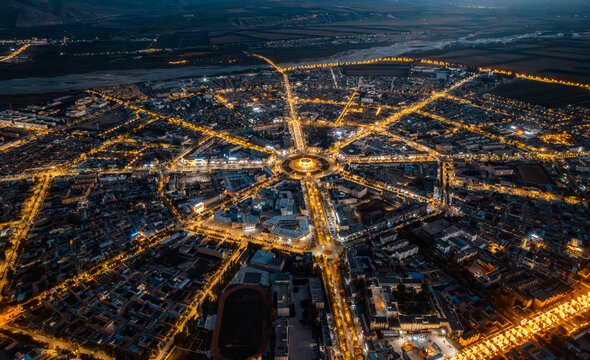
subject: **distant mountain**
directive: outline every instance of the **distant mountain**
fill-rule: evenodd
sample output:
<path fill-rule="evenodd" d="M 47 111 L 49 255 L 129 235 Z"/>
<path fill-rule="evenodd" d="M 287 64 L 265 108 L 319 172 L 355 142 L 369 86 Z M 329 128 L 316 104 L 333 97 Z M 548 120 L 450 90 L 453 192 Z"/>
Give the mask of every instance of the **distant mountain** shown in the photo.
<path fill-rule="evenodd" d="M 79 22 L 92 22 L 104 17 L 122 15 L 157 15 L 194 7 L 200 4 L 212 2 L 205 0 L 5 0 L 0 2 L 0 27 L 27 27 L 43 25 L 65 24 Z M 213 0 L 217 2 L 227 2 L 228 0 L 223 1 Z"/>
<path fill-rule="evenodd" d="M 43 25 L 47 25 L 94 22 L 99 19 L 108 17 L 126 15 L 149 16 L 149 17 L 167 15 L 181 11 L 194 11 L 205 15 L 210 12 L 212 16 L 218 15 L 217 9 L 240 9 L 247 8 L 256 10 L 258 7 L 266 9 L 280 9 L 284 6 L 292 8 L 298 8 L 304 4 L 321 5 L 328 3 L 347 2 L 342 0 L 0 0 L 0 28 L 25 27 L 31 27 Z M 359 1 L 385 1 L 389 0 L 355 0 Z"/>
<path fill-rule="evenodd" d="M 486 6 L 556 15 L 568 13 L 586 15 L 590 12 L 590 1 L 586 0 L 0 0 L 0 28 L 27 27 L 47 25 L 94 22 L 105 17 L 128 15 L 152 17 L 185 11 L 194 11 L 203 14 L 217 15 L 220 9 L 228 10 L 226 14 L 237 16 L 243 13 L 244 8 L 256 12 L 260 10 L 266 13 L 270 10 L 280 11 L 285 8 L 301 10 L 305 8 L 341 9 L 348 6 L 352 9 L 358 9 L 380 11 L 391 11 L 409 4 L 417 10 L 425 10 L 435 5 L 442 7 L 469 7 Z"/>

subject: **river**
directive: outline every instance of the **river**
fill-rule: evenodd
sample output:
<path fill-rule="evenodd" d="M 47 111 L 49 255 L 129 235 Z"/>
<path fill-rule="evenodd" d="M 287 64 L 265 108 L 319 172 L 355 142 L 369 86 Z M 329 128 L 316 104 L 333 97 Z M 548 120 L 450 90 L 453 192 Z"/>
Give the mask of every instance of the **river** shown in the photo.
<path fill-rule="evenodd" d="M 45 93 L 63 92 L 73 90 L 82 90 L 99 87 L 133 83 L 147 81 L 155 81 L 172 79 L 186 77 L 194 77 L 207 76 L 239 71 L 244 71 L 258 68 L 255 66 L 246 67 L 236 66 L 221 66 L 217 67 L 195 67 L 175 69 L 144 69 L 101 71 L 92 72 L 80 74 L 71 74 L 54 77 L 34 77 L 14 79 L 0 81 L 0 95 L 40 94 Z"/>

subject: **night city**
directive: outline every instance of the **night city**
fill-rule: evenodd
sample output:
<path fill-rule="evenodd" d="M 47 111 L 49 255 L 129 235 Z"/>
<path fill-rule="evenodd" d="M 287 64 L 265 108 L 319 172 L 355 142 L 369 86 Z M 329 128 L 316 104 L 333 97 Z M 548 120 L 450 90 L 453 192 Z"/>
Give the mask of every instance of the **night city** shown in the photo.
<path fill-rule="evenodd" d="M 0 0 L 0 360 L 324 360 L 590 360 L 590 2 L 583 0 Z"/>

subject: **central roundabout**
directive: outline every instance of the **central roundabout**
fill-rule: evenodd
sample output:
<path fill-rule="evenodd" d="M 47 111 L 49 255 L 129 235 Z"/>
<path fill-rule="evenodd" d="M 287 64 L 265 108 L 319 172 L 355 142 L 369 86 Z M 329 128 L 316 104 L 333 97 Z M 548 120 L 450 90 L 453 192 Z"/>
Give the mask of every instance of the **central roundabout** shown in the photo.
<path fill-rule="evenodd" d="M 281 170 L 290 177 L 296 179 L 300 179 L 308 177 L 312 177 L 316 178 L 325 176 L 335 171 L 337 164 L 334 160 L 323 156 L 319 154 L 305 153 L 295 153 L 283 159 L 280 165 Z"/>
<path fill-rule="evenodd" d="M 302 158 L 293 166 L 296 166 L 298 168 L 305 169 L 309 169 L 313 168 L 316 164 L 316 163 L 313 159 L 309 158 L 305 157 L 307 158 Z"/>

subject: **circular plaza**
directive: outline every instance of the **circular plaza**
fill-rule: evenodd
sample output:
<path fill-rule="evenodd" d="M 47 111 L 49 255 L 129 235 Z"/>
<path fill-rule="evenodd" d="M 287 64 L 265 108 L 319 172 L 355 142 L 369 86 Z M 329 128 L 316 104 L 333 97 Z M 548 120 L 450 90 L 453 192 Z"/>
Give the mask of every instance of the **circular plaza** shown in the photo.
<path fill-rule="evenodd" d="M 289 177 L 299 179 L 307 177 L 320 177 L 325 176 L 331 173 L 337 165 L 335 161 L 317 154 L 304 154 L 299 153 L 286 157 L 288 158 L 283 159 L 280 165 L 281 170 L 289 176 Z"/>

